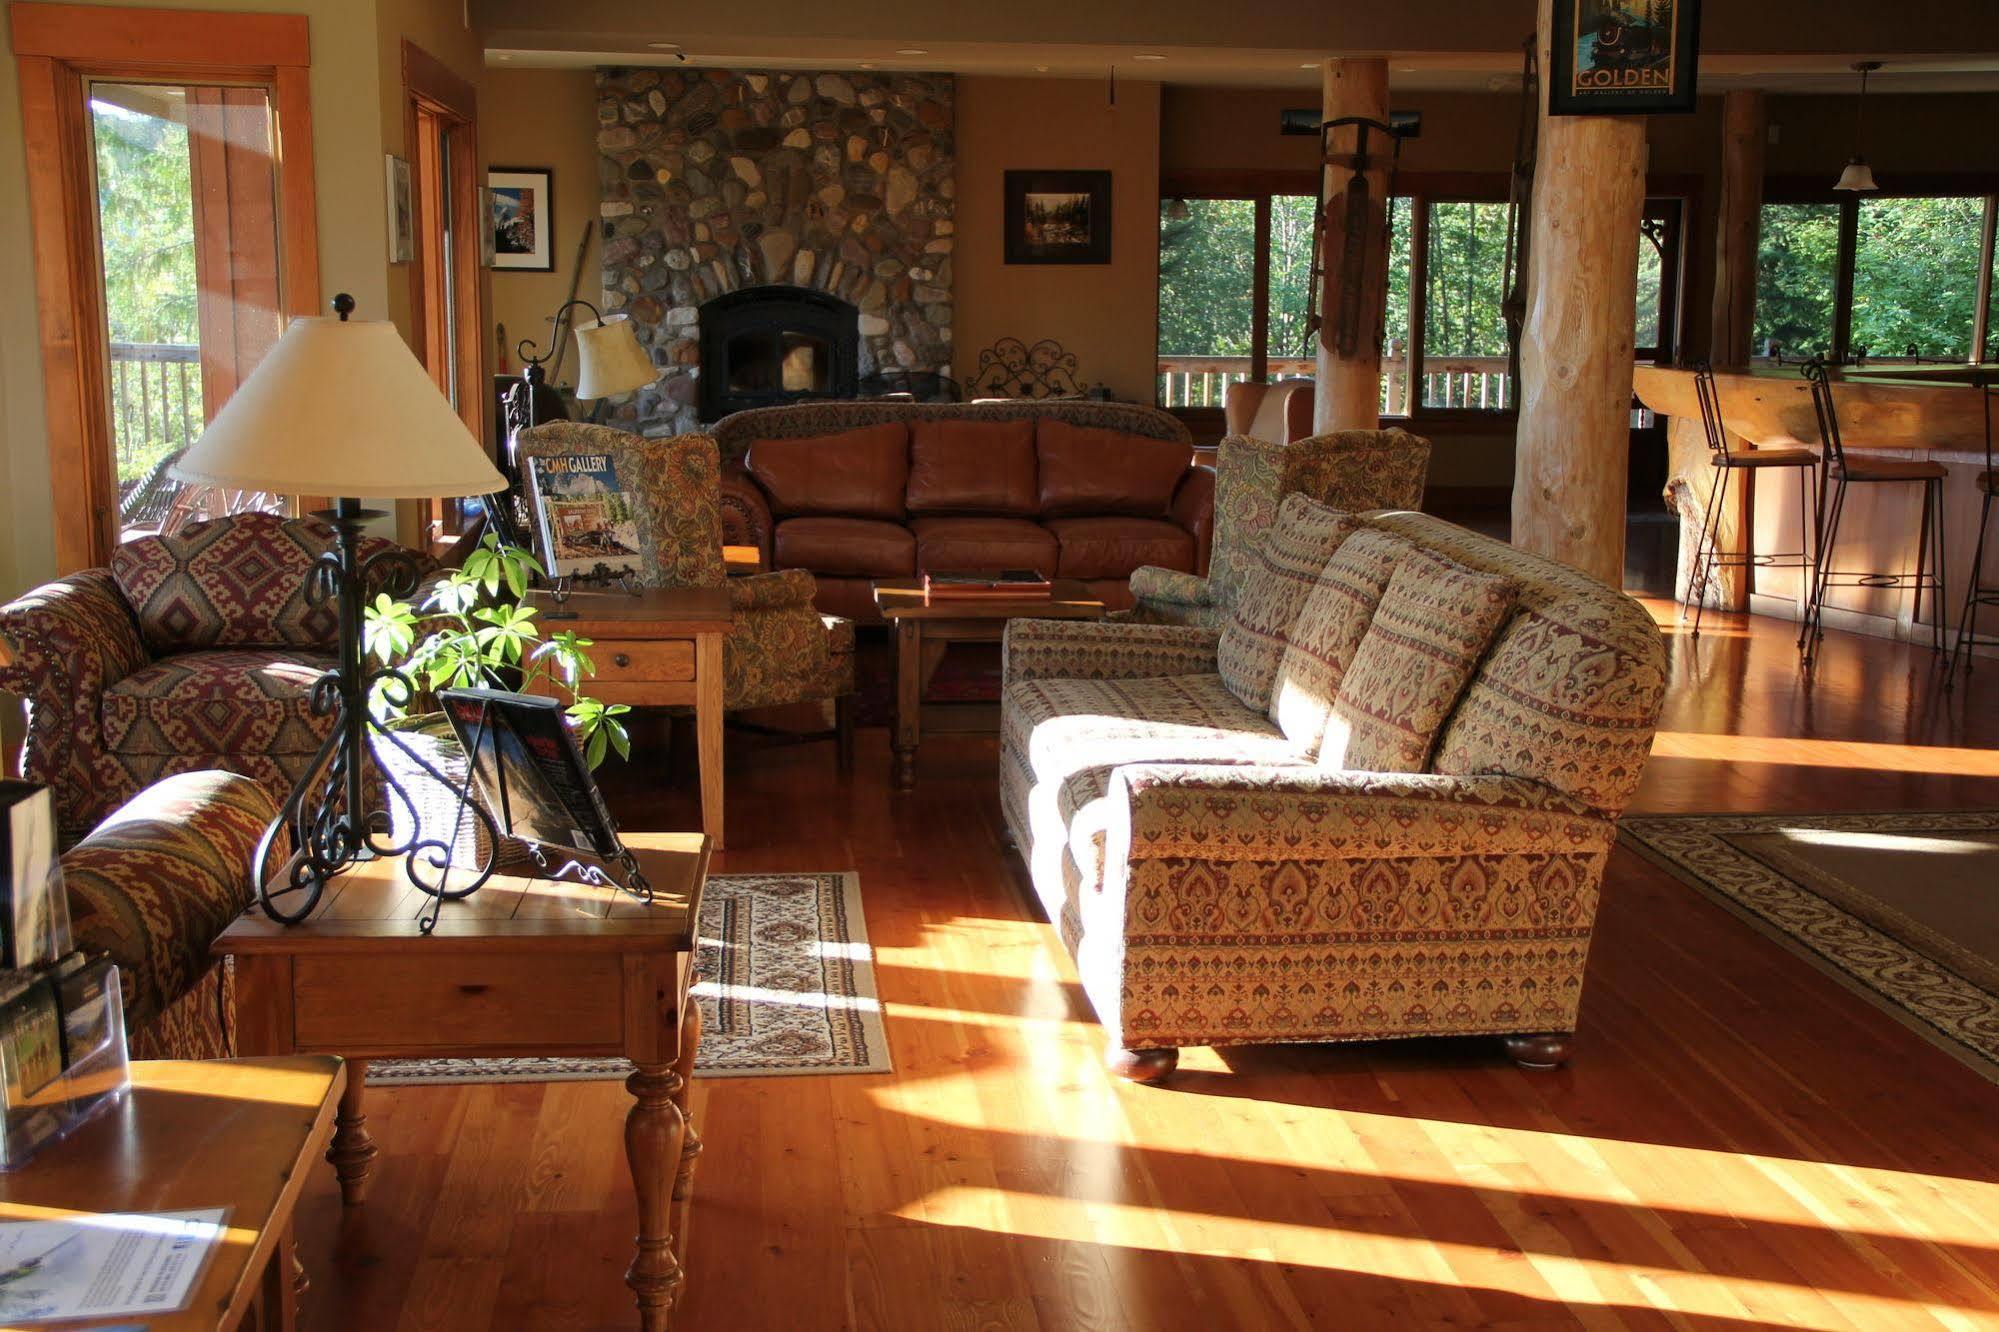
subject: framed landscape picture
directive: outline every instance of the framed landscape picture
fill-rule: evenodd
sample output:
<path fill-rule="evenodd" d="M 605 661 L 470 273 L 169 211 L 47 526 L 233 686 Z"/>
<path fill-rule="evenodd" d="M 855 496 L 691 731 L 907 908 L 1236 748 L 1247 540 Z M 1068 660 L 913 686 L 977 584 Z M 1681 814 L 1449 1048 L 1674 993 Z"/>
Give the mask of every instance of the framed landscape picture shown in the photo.
<path fill-rule="evenodd" d="M 552 171 L 546 168 L 495 167 L 488 172 L 489 224 L 494 270 L 552 271 L 554 264 L 552 240 L 553 230 Z"/>
<path fill-rule="evenodd" d="M 1695 108 L 1698 38 L 1699 0 L 1554 0 L 1548 80 L 1549 115 L 1637 115 L 1692 112 Z"/>
<path fill-rule="evenodd" d="M 1108 264 L 1111 260 L 1111 172 L 1107 170 L 1071 170 L 1049 171 L 1009 170 L 1004 177 L 1005 262 L 1009 264 Z"/>

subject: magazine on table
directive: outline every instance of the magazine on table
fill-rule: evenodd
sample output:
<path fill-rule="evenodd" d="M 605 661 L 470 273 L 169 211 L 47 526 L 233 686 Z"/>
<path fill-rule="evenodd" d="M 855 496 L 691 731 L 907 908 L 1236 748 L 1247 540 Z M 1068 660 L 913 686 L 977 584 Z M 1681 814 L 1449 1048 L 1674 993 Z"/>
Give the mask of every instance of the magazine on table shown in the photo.
<path fill-rule="evenodd" d="M 172 1313 L 188 1308 L 196 1282 L 226 1231 L 227 1207 L 154 1214 L 91 1214 L 0 1222 L 0 1321 L 10 1326 L 81 1318 L 142 1317 Z"/>
<path fill-rule="evenodd" d="M 504 834 L 544 846 L 580 852 L 603 861 L 620 863 L 628 856 L 614 822 L 564 716 L 562 704 L 551 698 L 495 690 L 466 688 L 440 691 L 438 698 L 469 760 L 479 797 Z"/>
<path fill-rule="evenodd" d="M 1032 569 L 1007 569 L 958 572 L 927 571 L 922 575 L 926 600 L 965 598 L 1013 598 L 1022 599 L 1045 598 L 1052 596 L 1052 582 L 1040 571 Z"/>
<path fill-rule="evenodd" d="M 528 483 L 534 495 L 541 557 L 551 579 L 585 577 L 609 582 L 638 572 L 641 540 L 634 502 L 622 487 L 610 453 L 528 457 Z"/>

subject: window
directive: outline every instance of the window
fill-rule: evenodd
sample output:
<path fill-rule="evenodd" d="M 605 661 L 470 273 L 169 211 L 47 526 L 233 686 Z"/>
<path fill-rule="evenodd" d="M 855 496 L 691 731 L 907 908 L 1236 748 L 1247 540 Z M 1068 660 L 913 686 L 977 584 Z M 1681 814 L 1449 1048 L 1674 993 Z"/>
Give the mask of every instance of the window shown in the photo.
<path fill-rule="evenodd" d="M 1939 194 L 1926 196 L 1869 196 L 1834 201 L 1774 202 L 1762 209 L 1753 343 L 1757 354 L 1795 360 L 1817 353 L 1837 359 L 1863 355 L 1870 359 L 1973 360 L 1989 354 L 1990 338 L 1976 316 L 1979 282 L 1992 263 L 1984 222 L 1993 200 L 1978 194 Z"/>
<path fill-rule="evenodd" d="M 1259 292 L 1255 280 L 1259 202 L 1246 198 L 1176 200 L 1162 206 L 1160 246 L 1160 310 L 1159 314 L 1160 402 L 1167 407 L 1221 407 L 1226 384 L 1252 377 Z"/>
<path fill-rule="evenodd" d="M 1504 313 L 1507 204 L 1492 202 L 1434 202 L 1429 205 L 1425 270 L 1421 407 L 1463 407 L 1498 410 L 1514 406 Z"/>

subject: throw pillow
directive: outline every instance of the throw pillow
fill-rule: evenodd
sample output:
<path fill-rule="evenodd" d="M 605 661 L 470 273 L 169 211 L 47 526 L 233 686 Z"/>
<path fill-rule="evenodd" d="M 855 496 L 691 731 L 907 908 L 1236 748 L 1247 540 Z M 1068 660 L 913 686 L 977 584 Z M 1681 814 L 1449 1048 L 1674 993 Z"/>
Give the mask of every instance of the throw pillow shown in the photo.
<path fill-rule="evenodd" d="M 1268 716 L 1311 757 L 1317 755 L 1334 699 L 1394 572 L 1412 545 L 1404 538 L 1377 529 L 1366 529 L 1346 540 L 1326 565 L 1297 616 L 1278 666 Z"/>
<path fill-rule="evenodd" d="M 1320 766 L 1362 771 L 1411 773 L 1425 771 L 1439 732 L 1514 603 L 1519 586 L 1510 579 L 1471 570 L 1426 550 L 1412 550 L 1397 567 L 1337 691 L 1320 750 Z"/>
<path fill-rule="evenodd" d="M 1294 622 L 1324 568 L 1344 540 L 1359 529 L 1358 520 L 1297 494 L 1284 501 L 1271 528 L 1265 533 L 1232 608 L 1218 648 L 1218 668 L 1225 684 L 1238 700 L 1260 714 L 1269 710 L 1276 673 Z"/>

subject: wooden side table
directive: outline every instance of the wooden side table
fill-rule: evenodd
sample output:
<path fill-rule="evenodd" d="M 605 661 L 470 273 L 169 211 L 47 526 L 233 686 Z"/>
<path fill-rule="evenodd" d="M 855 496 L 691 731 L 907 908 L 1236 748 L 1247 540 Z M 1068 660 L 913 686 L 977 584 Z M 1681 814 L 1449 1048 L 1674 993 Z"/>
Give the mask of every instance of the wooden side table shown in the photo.
<path fill-rule="evenodd" d="M 366 1127 L 363 1097 L 367 1059 L 387 1057 L 622 1056 L 635 1066 L 626 1084 L 635 1099 L 623 1131 L 639 1209 L 636 1254 L 627 1274 L 646 1332 L 664 1332 L 680 1282 L 693 1170 L 700 1143 L 687 1121 L 687 1086 L 699 1044 L 699 1006 L 689 998 L 701 891 L 709 862 L 709 840 L 701 834 L 629 834 L 625 838 L 653 886 L 653 902 L 576 881 L 497 876 L 470 898 L 443 903 L 432 935 L 420 935 L 416 919 L 429 900 L 408 882 L 401 858 L 366 862 L 335 879 L 311 918 L 287 927 L 252 909 L 228 927 L 213 951 L 236 960 L 239 1045 L 253 1053 L 327 1052 L 347 1055 L 349 1075 L 329 1153 L 347 1206 L 364 1202 L 377 1153 Z"/>
<path fill-rule="evenodd" d="M 143 1324 L 152 1332 L 222 1332 L 242 1326 L 253 1307 L 260 1311 L 256 1327 L 289 1330 L 296 1324 L 296 1286 L 292 1218 L 312 1156 L 326 1147 L 347 1078 L 340 1060 L 325 1055 L 286 1058 L 201 1061 L 143 1061 L 132 1064 L 132 1086 L 123 1102 L 102 1111 L 67 1140 L 52 1145 L 20 1171 L 0 1176 L 0 1220 L 27 1220 L 62 1215 L 188 1211 L 227 1205 L 229 1234 L 214 1249 L 184 1311 L 117 1321 Z"/>
<path fill-rule="evenodd" d="M 734 623 L 726 587 L 645 590 L 636 595 L 604 590 L 580 590 L 559 606 L 543 591 L 528 595 L 546 632 L 572 630 L 594 642 L 588 652 L 598 672 L 585 685 L 585 692 L 608 703 L 642 706 L 692 705 L 695 713 L 702 807 L 702 826 L 717 850 L 724 847 L 723 679 L 722 644 Z M 566 610 L 574 618 L 553 618 Z"/>
<path fill-rule="evenodd" d="M 1102 619 L 1106 607 L 1080 579 L 1054 579 L 1050 596 L 1042 598 L 975 597 L 927 602 L 921 578 L 882 579 L 874 582 L 874 596 L 882 617 L 894 627 L 896 646 L 896 698 L 893 740 L 893 773 L 899 790 L 914 789 L 916 756 L 921 741 L 923 696 L 950 642 L 1001 642 L 1007 622 L 1013 618 Z"/>

